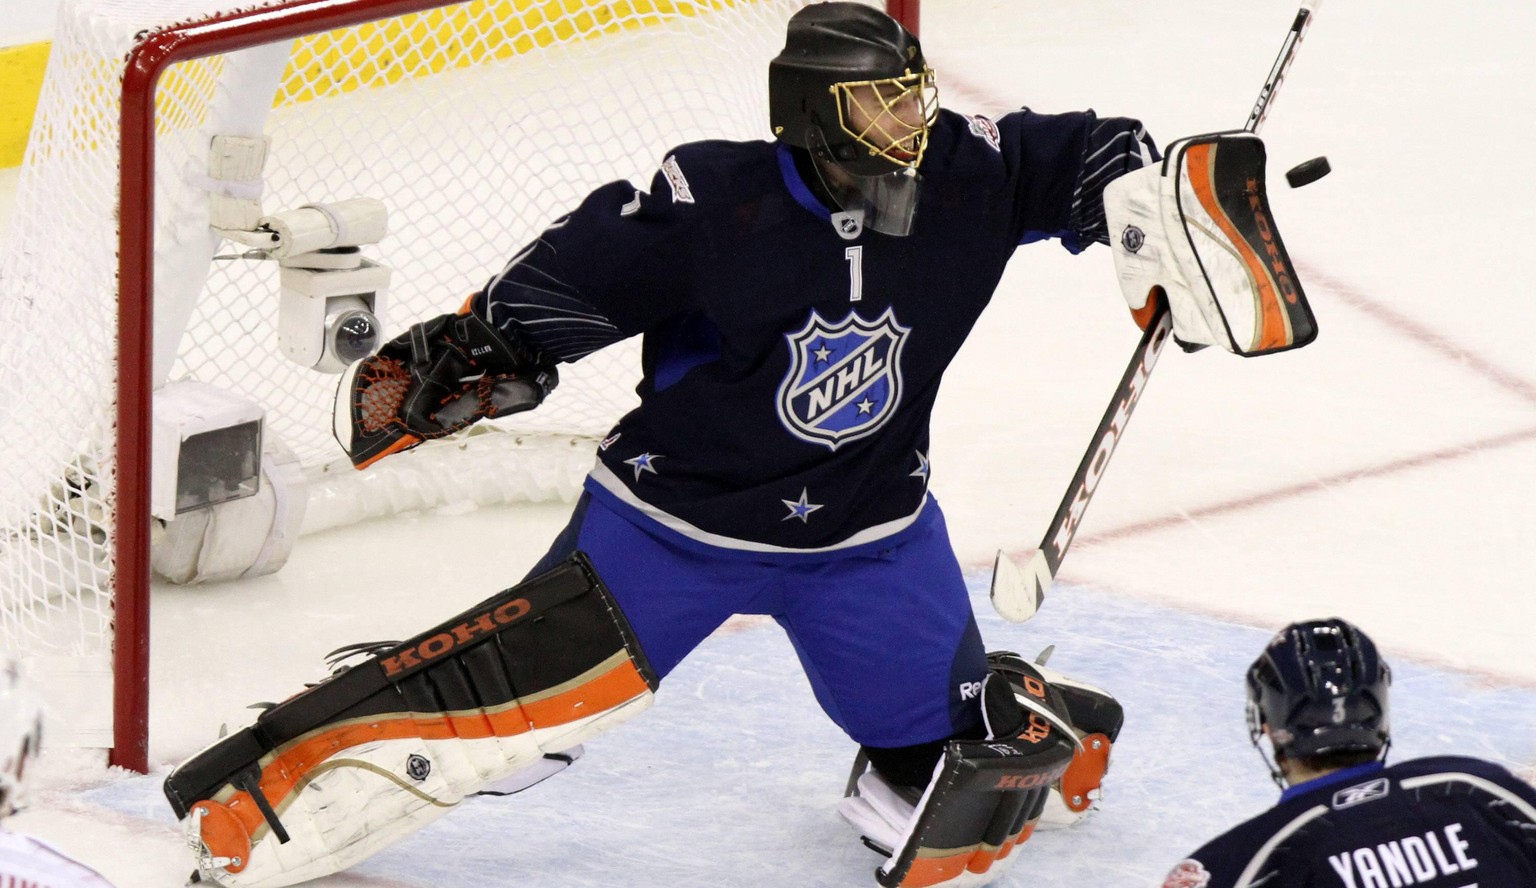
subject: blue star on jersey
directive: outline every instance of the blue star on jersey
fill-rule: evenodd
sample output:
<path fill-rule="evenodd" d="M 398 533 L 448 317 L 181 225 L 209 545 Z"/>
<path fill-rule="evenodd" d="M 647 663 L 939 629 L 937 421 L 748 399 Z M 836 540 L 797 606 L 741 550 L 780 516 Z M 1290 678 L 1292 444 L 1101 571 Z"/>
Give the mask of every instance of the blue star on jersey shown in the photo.
<path fill-rule="evenodd" d="M 799 501 L 781 500 L 785 506 L 789 508 L 790 513 L 780 520 L 789 520 L 797 517 L 803 523 L 808 523 L 808 518 L 811 513 L 822 508 L 823 504 L 810 503 L 808 497 L 808 489 L 803 487 Z"/>
<path fill-rule="evenodd" d="M 777 391 L 777 408 L 781 422 L 795 437 L 836 450 L 840 444 L 875 433 L 894 414 L 902 390 L 901 353 L 911 329 L 898 323 L 891 307 L 871 322 L 852 311 L 841 321 L 831 325 L 812 308 L 808 322 L 798 331 L 784 336 L 791 353 L 791 367 Z"/>
<path fill-rule="evenodd" d="M 635 479 L 638 482 L 643 472 L 650 472 L 654 474 L 659 474 L 653 463 L 663 457 L 646 452 L 623 462 L 634 467 Z"/>
<path fill-rule="evenodd" d="M 915 452 L 918 462 L 918 467 L 908 475 L 911 477 L 917 477 L 923 479 L 924 483 L 928 481 L 930 472 L 929 461 L 925 454 L 920 451 Z"/>

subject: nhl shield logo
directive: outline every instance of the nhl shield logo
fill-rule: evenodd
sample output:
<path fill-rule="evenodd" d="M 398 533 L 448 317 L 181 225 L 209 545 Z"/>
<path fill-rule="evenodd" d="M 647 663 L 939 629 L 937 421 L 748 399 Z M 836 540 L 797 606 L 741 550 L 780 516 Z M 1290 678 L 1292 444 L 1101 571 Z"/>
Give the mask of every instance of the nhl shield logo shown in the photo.
<path fill-rule="evenodd" d="M 777 410 L 782 423 L 796 437 L 834 449 L 843 443 L 874 433 L 894 414 L 902 392 L 900 356 L 911 328 L 900 326 L 889 307 L 879 318 L 869 322 L 852 310 L 844 320 L 830 325 L 813 310 L 805 327 L 785 337 L 791 353 L 791 366 L 777 393 Z"/>

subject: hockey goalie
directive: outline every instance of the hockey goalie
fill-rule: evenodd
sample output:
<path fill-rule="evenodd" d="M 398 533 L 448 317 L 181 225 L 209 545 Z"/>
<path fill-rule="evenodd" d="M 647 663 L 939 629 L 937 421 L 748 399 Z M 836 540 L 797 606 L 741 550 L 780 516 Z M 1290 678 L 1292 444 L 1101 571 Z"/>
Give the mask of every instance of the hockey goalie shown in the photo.
<path fill-rule="evenodd" d="M 629 336 L 643 337 L 640 403 L 605 436 L 568 524 L 523 582 L 412 639 L 383 649 L 272 709 L 176 769 L 165 786 L 207 881 L 248 888 L 287 885 L 346 868 L 450 809 L 467 795 L 536 770 L 648 706 L 667 675 L 733 614 L 770 615 L 788 636 L 821 709 L 847 736 L 857 764 L 838 810 L 868 848 L 875 882 L 889 888 L 960 888 L 998 881 L 1040 826 L 1078 822 L 1098 802 L 1124 715 L 1111 694 L 1010 654 L 988 654 L 931 479 L 929 423 L 943 376 L 1020 246 L 1055 241 L 1075 255 L 1116 238 L 1139 245 L 1115 260 L 1133 309 L 1166 297 L 1178 337 L 1245 353 L 1303 339 L 1297 315 L 1273 316 L 1283 253 L 1255 261 L 1249 231 L 1225 228 L 1252 177 L 1262 180 L 1262 151 L 1220 137 L 1194 142 L 1163 164 L 1142 124 L 1132 118 L 1019 110 L 994 119 L 940 108 L 935 75 L 914 35 L 871 5 L 811 3 L 789 18 L 784 47 L 768 68 L 770 141 L 686 143 L 665 153 L 647 188 L 622 180 L 602 186 L 522 249 L 457 311 L 420 322 L 342 374 L 334 412 L 337 439 L 357 467 L 559 396 L 556 368 Z M 1200 170 L 1215 170 L 1197 214 L 1179 203 Z M 1204 258 L 1230 249 L 1246 257 L 1215 269 Z M 1206 228 L 1198 242 L 1174 238 L 1185 222 Z"/>

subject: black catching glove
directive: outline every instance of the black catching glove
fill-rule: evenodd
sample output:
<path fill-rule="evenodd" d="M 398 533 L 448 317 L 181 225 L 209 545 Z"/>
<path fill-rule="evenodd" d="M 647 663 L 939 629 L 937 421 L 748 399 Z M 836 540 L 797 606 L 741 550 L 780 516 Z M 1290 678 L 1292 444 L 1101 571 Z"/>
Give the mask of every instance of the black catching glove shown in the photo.
<path fill-rule="evenodd" d="M 414 325 L 404 334 L 383 345 L 377 353 L 350 366 L 340 379 L 335 404 L 334 433 L 356 468 L 363 468 L 385 456 L 458 431 L 483 418 L 495 418 L 535 408 L 558 385 L 556 367 L 520 338 L 510 339 L 472 313 L 444 315 Z"/>

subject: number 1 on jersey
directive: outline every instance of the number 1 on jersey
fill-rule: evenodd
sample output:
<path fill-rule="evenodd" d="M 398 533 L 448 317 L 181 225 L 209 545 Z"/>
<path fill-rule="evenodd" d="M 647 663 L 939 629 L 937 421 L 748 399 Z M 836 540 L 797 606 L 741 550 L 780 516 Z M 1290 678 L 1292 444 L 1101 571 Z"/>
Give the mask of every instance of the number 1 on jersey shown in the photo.
<path fill-rule="evenodd" d="M 845 256 L 849 265 L 850 282 L 849 301 L 854 302 L 860 301 L 862 297 L 862 246 L 850 246 L 845 248 Z"/>

